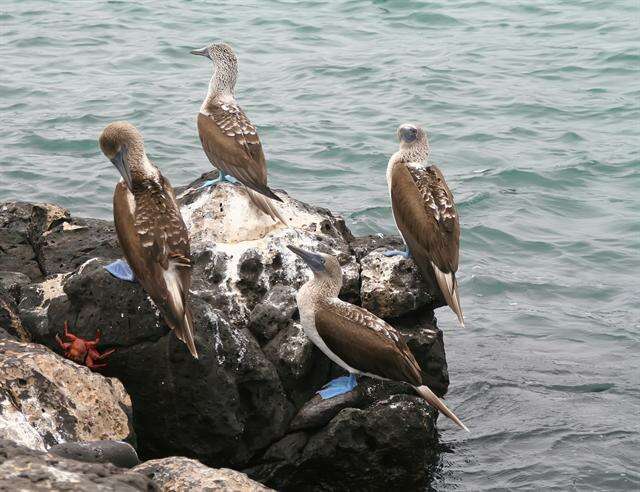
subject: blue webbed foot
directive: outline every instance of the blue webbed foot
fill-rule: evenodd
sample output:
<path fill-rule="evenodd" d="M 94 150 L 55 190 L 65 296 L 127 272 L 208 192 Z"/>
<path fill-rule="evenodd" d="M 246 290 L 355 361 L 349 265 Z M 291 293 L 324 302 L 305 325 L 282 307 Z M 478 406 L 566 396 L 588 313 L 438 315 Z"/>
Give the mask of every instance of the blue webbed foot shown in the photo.
<path fill-rule="evenodd" d="M 407 251 L 395 250 L 384 251 L 384 256 L 389 257 L 397 256 L 401 256 L 405 258 L 409 258 L 411 254 Z"/>
<path fill-rule="evenodd" d="M 113 276 L 118 279 L 130 282 L 136 282 L 135 275 L 126 261 L 119 259 L 114 262 L 107 265 L 103 268 L 106 270 Z"/>
<path fill-rule="evenodd" d="M 323 399 L 327 399 L 352 391 L 357 385 L 357 381 L 355 375 L 351 374 L 350 375 L 337 378 L 326 384 L 322 389 L 317 392 Z"/>
<path fill-rule="evenodd" d="M 207 188 L 214 186 L 224 181 L 234 184 L 238 183 L 238 180 L 232 176 L 226 174 L 219 171 L 219 176 L 213 180 L 208 180 L 203 183 L 198 189 Z"/>

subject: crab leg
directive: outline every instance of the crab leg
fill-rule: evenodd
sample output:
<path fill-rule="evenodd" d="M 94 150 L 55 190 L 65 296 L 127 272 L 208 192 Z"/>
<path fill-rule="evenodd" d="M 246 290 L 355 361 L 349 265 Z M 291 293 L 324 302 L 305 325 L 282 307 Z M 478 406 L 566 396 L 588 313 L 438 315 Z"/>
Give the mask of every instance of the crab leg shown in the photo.
<path fill-rule="evenodd" d="M 70 340 L 73 341 L 74 341 L 78 338 L 76 336 L 68 332 L 68 323 L 66 320 L 64 323 L 64 336 Z"/>
<path fill-rule="evenodd" d="M 96 332 L 96 337 L 94 340 L 84 342 L 86 343 L 88 347 L 94 347 L 99 343 L 101 336 L 101 331 L 98 329 Z"/>
<path fill-rule="evenodd" d="M 65 351 L 67 351 L 71 345 L 71 343 L 66 343 L 61 340 L 58 334 L 56 334 L 55 337 L 55 339 L 59 346 Z"/>

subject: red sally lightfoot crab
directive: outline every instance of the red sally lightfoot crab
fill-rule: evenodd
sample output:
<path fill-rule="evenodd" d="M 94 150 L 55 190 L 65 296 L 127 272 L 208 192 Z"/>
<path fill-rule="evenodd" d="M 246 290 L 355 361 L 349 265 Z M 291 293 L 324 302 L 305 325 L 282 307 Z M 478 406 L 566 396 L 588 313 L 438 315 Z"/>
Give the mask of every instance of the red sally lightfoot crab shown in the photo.
<path fill-rule="evenodd" d="M 100 330 L 97 330 L 95 339 L 90 341 L 80 338 L 68 332 L 68 324 L 65 320 L 64 327 L 64 337 L 69 341 L 64 343 L 56 333 L 55 339 L 64 352 L 65 357 L 79 364 L 83 364 L 93 370 L 106 367 L 107 363 L 101 363 L 104 359 L 115 351 L 115 349 L 110 349 L 101 354 L 96 348 L 101 336 Z"/>

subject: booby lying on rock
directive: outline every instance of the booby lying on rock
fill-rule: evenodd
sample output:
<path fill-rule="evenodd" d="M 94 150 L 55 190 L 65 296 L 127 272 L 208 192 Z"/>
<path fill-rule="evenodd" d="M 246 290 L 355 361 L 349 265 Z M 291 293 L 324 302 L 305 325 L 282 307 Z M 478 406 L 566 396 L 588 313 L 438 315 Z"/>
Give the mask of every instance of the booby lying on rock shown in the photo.
<path fill-rule="evenodd" d="M 390 251 L 384 254 L 388 256 L 399 255 L 412 256 L 427 281 L 432 284 L 434 276 L 446 302 L 455 313 L 461 325 L 465 326 L 455 274 L 458 268 L 460 226 L 453 196 L 440 169 L 434 165 L 425 165 L 429 154 L 429 145 L 425 131 L 418 126 L 411 124 L 403 124 L 396 130 L 401 147 L 389 160 L 387 171 L 387 178 L 395 222 L 405 242 L 406 251 Z"/>
<path fill-rule="evenodd" d="M 206 182 L 203 186 L 210 186 L 226 180 L 232 182 L 239 181 L 247 187 L 247 191 L 252 201 L 260 210 L 286 225 L 286 221 L 281 216 L 271 200 L 282 201 L 267 185 L 267 172 L 265 158 L 257 130 L 237 103 L 234 93 L 237 76 L 237 57 L 229 45 L 222 43 L 215 43 L 198 50 L 192 50 L 191 54 L 205 56 L 213 62 L 214 70 L 209 86 L 208 92 L 202 104 L 197 119 L 199 135 L 205 153 L 210 161 L 219 171 L 219 177 L 215 180 Z"/>
<path fill-rule="evenodd" d="M 462 428 L 468 431 L 466 427 L 426 385 L 422 385 L 420 367 L 401 334 L 384 321 L 365 309 L 343 301 L 338 298 L 342 283 L 342 270 L 336 258 L 326 254 L 317 254 L 289 245 L 290 250 L 303 259 L 313 272 L 313 277 L 301 287 L 296 297 L 303 329 L 312 342 L 330 359 L 348 372 L 349 376 L 336 379 L 318 393 L 325 399 L 350 391 L 357 385 L 356 376 L 360 374 L 376 378 L 409 383 L 419 395 Z"/>
<path fill-rule="evenodd" d="M 99 138 L 100 148 L 123 176 L 114 189 L 114 222 L 120 246 L 137 279 L 162 313 L 164 318 L 177 337 L 185 343 L 193 356 L 197 358 L 192 317 L 188 304 L 189 289 L 191 282 L 191 268 L 189 236 L 181 215 L 171 184 L 149 160 L 145 152 L 142 135 L 134 126 L 127 122 L 113 122 L 105 128 Z"/>

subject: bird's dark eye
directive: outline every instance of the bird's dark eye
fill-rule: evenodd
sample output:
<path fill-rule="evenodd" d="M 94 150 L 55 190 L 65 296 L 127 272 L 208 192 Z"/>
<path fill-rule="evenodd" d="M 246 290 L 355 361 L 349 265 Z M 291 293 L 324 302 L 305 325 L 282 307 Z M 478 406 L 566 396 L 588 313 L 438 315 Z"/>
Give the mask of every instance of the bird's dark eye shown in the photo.
<path fill-rule="evenodd" d="M 405 128 L 403 132 L 402 133 L 403 139 L 408 142 L 411 142 L 417 139 L 417 128 L 413 128 L 409 127 L 411 128 Z"/>

